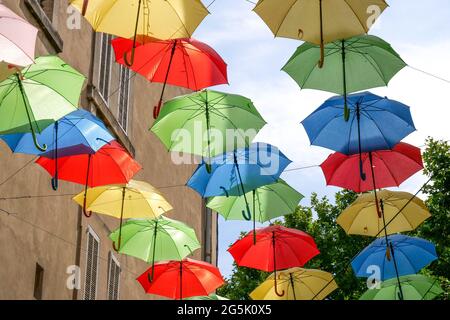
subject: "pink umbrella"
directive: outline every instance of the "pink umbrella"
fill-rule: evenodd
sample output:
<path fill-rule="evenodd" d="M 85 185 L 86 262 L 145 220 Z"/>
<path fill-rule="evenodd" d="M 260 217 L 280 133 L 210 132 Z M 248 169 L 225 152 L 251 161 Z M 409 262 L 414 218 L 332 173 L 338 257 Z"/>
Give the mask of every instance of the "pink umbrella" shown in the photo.
<path fill-rule="evenodd" d="M 31 25 L 25 20 L 0 3 L 0 62 L 23 67 L 34 63 L 36 38 L 37 38 L 38 29 Z"/>

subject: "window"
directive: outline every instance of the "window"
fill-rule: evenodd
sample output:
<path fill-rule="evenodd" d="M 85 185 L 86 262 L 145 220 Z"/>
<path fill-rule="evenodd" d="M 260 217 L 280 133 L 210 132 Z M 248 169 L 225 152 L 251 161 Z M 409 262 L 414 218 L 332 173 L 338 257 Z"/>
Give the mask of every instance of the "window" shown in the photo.
<path fill-rule="evenodd" d="M 108 300 L 118 300 L 119 298 L 119 290 L 120 274 L 121 270 L 120 269 L 120 265 L 118 261 L 110 251 L 108 262 Z"/>
<path fill-rule="evenodd" d="M 101 33 L 100 36 L 100 45 L 99 80 L 98 87 L 99 91 L 106 103 L 108 103 L 110 91 L 110 83 L 112 60 L 112 47 L 111 45 L 112 35 Z"/>
<path fill-rule="evenodd" d="M 54 0 L 38 0 L 39 4 L 43 10 L 49 20 L 51 21 L 53 20 L 54 4 Z"/>
<path fill-rule="evenodd" d="M 84 300 L 95 300 L 96 298 L 97 285 L 98 273 L 99 251 L 99 239 L 91 227 L 88 227 L 87 234 L 87 248 L 85 278 L 85 285 Z"/>
<path fill-rule="evenodd" d="M 127 68 L 121 65 L 120 69 L 119 98 L 119 104 L 118 121 L 124 131 L 127 132 L 128 124 L 129 100 L 130 102 L 130 79 L 131 71 Z"/>
<path fill-rule="evenodd" d="M 37 300 L 42 300 L 43 287 L 43 283 L 44 271 L 43 267 L 37 263 L 36 262 L 35 274 L 34 293 L 34 298 Z"/>

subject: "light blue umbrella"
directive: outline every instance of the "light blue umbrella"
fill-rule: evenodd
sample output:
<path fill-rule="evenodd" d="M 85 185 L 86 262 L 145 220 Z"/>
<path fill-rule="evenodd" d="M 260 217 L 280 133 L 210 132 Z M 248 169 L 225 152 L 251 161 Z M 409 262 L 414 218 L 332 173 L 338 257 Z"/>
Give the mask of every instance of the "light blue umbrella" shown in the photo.
<path fill-rule="evenodd" d="M 247 220 L 251 220 L 251 215 L 247 199 L 246 198 L 246 193 L 262 186 L 274 183 L 277 181 L 283 171 L 291 162 L 279 149 L 269 144 L 261 143 L 255 143 L 250 146 L 226 153 L 210 159 L 210 170 L 208 170 L 208 164 L 204 163 L 199 166 L 187 183 L 188 186 L 198 192 L 202 197 L 225 196 L 244 196 L 246 207 L 243 213 Z"/>
<path fill-rule="evenodd" d="M 409 107 L 399 102 L 378 96 L 369 92 L 348 95 L 347 100 L 350 111 L 350 119 L 347 123 L 344 118 L 345 99 L 340 95 L 329 99 L 302 122 L 312 145 L 320 146 L 348 155 L 374 151 L 391 149 L 407 136 L 416 130 L 412 118 Z M 365 181 L 365 175 L 362 168 L 362 159 L 360 159 L 361 178 Z"/>
<path fill-rule="evenodd" d="M 101 120 L 89 112 L 80 109 L 69 114 L 44 129 L 40 134 L 36 134 L 39 141 L 48 146 L 44 153 L 35 146 L 32 133 L 22 133 L 2 135 L 0 137 L 9 147 L 12 152 L 35 155 L 53 159 L 57 158 L 83 154 L 94 154 L 107 143 L 111 142 L 114 138 Z M 57 177 L 52 180 L 52 185 L 55 190 L 57 189 Z"/>
<path fill-rule="evenodd" d="M 368 277 L 372 275 L 373 267 L 379 268 L 380 272 L 380 280 L 383 281 L 407 275 L 415 274 L 438 258 L 434 244 L 424 239 L 397 234 L 377 239 L 367 247 L 353 260 L 351 264 L 356 276 L 361 277 Z M 390 255 L 387 255 L 386 249 L 387 247 L 386 238 L 389 246 Z"/>

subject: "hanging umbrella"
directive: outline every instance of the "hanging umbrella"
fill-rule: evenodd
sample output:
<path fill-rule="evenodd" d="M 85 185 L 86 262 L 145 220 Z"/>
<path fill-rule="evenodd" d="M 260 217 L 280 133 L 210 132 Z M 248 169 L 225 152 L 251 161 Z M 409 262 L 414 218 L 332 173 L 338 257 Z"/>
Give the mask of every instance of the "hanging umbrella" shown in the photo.
<path fill-rule="evenodd" d="M 365 181 L 365 173 L 363 169 L 362 152 L 391 149 L 404 138 L 415 130 L 409 107 L 399 102 L 380 97 L 368 92 L 348 95 L 347 101 L 350 109 L 350 123 L 346 122 L 343 115 L 344 97 L 334 97 L 328 100 L 302 122 L 310 140 L 311 144 L 328 148 L 347 155 L 360 154 L 360 178 Z"/>
<path fill-rule="evenodd" d="M 16 66 L 4 62 L 0 62 L 0 82 L 6 79 L 12 75 L 13 75 L 18 71 L 20 71 L 24 68 Z"/>
<path fill-rule="evenodd" d="M 161 216 L 151 220 L 147 219 L 131 220 L 122 225 L 121 229 L 119 229 L 110 234 L 110 238 L 114 243 L 114 247 L 119 248 L 119 252 L 125 254 L 136 257 L 154 265 L 155 261 L 172 260 L 182 260 L 193 252 L 201 247 L 193 229 L 181 222 Z M 158 197 L 152 196 L 151 201 L 155 201 L 154 199 Z M 165 211 L 169 210 L 168 206 L 166 205 Z"/>
<path fill-rule="evenodd" d="M 281 179 L 275 183 L 260 187 L 249 192 L 245 195 L 251 204 L 251 214 L 253 222 L 253 230 L 256 231 L 256 221 L 262 223 L 281 216 L 293 213 L 296 209 L 299 203 L 304 196 L 298 192 Z M 242 208 L 245 208 L 245 200 L 243 196 L 219 196 L 208 199 L 207 207 L 220 214 L 227 220 L 246 220 L 247 217 L 242 215 Z"/>
<path fill-rule="evenodd" d="M 294 267 L 301 267 L 311 259 L 320 253 L 312 237 L 308 234 L 299 230 L 286 228 L 281 226 L 270 226 L 256 230 L 256 245 L 253 241 L 252 233 L 248 233 L 245 237 L 235 242 L 228 250 L 233 257 L 238 266 L 252 268 L 268 272 L 274 272 L 274 286 L 276 294 L 280 297 L 284 295 L 284 291 L 280 294 L 277 288 L 277 278 L 276 271 Z"/>
<path fill-rule="evenodd" d="M 274 286 L 274 274 L 272 274 L 249 295 L 254 300 L 322 300 L 338 288 L 332 274 L 320 270 L 310 269 L 305 269 L 296 267 L 278 272 L 278 285 L 286 293 L 281 297 L 277 295 Z"/>
<path fill-rule="evenodd" d="M 386 239 L 382 238 L 378 238 L 362 251 L 358 255 L 352 262 L 352 267 L 357 277 L 369 277 L 374 274 L 368 272 L 368 266 L 378 266 L 380 269 L 380 280 L 383 281 L 395 278 L 399 279 L 400 276 L 415 274 L 438 258 L 435 247 L 431 242 L 420 238 L 404 236 L 405 235 L 392 235 L 387 237 L 393 259 L 388 260 L 385 254 L 386 243 Z M 400 291 L 402 291 L 400 281 L 398 281 Z"/>
<path fill-rule="evenodd" d="M 94 187 L 112 184 L 121 184 L 129 182 L 132 177 L 142 168 L 117 141 L 112 141 L 101 148 L 94 154 L 84 154 L 58 158 L 59 160 L 42 157 L 38 158 L 36 163 L 42 167 L 54 178 L 57 174 L 59 179 L 83 185 L 85 186 L 83 212 L 88 217 L 91 215 L 86 212 L 86 206 L 88 187 Z M 56 169 L 56 161 L 58 166 Z"/>
<path fill-rule="evenodd" d="M 254 106 L 251 100 L 242 96 L 208 90 L 178 97 L 165 103 L 161 114 L 150 130 L 157 135 L 169 151 L 199 155 L 205 158 L 210 158 L 228 151 L 243 147 L 248 147 L 253 137 L 245 136 L 250 129 L 255 135 L 266 123 Z M 233 130 L 237 137 L 227 135 L 227 130 Z"/>
<path fill-rule="evenodd" d="M 146 293 L 158 295 L 174 299 L 182 299 L 197 296 L 208 295 L 214 292 L 218 288 L 225 283 L 219 269 L 208 263 L 189 259 L 185 259 L 181 261 L 169 261 L 156 263 L 153 268 L 149 269 L 137 278 L 137 279 L 144 289 Z M 151 273 L 155 275 L 151 279 Z"/>
<path fill-rule="evenodd" d="M 403 295 L 402 299 L 400 297 L 400 292 L 397 279 L 391 279 L 381 283 L 381 289 L 371 289 L 366 291 L 360 298 L 360 300 L 432 300 L 444 292 L 440 286 L 437 279 L 430 278 L 422 275 L 411 275 L 400 277 L 400 279 Z"/>
<path fill-rule="evenodd" d="M 57 172 L 57 161 L 59 157 L 65 157 L 73 155 L 86 154 L 93 154 L 106 144 L 115 139 L 109 132 L 102 121 L 89 112 L 82 110 L 77 110 L 67 115 L 46 128 L 41 133 L 37 135 L 38 140 L 47 146 L 47 150 L 43 152 L 35 147 L 31 133 L 21 133 L 4 135 L 0 137 L 8 145 L 12 152 L 43 156 L 44 157 L 55 159 L 55 172 Z M 55 191 L 58 186 L 57 173 L 52 181 L 52 185 Z"/>
<path fill-rule="evenodd" d="M 423 201 L 409 193 L 403 192 L 398 192 L 382 190 L 378 192 L 378 200 L 383 203 L 383 213 L 386 223 L 386 233 L 389 235 L 402 232 L 413 231 L 427 219 L 431 216 L 431 215 Z M 384 236 L 384 224 L 382 220 L 378 215 L 375 201 L 374 193 L 369 193 L 365 194 L 361 194 L 353 204 L 343 211 L 336 221 L 346 232 L 347 234 L 369 236 Z"/>
<path fill-rule="evenodd" d="M 120 219 L 120 225 L 117 237 L 113 233 L 113 246 L 116 251 L 123 249 L 121 245 L 122 239 L 122 229 L 123 219 L 136 218 L 148 218 L 153 219 L 157 218 L 164 213 L 173 209 L 172 207 L 157 189 L 145 182 L 131 180 L 127 183 L 101 186 L 90 189 L 79 194 L 72 199 L 86 210 L 106 215 L 112 216 Z M 129 241 L 129 233 L 126 233 L 124 241 Z"/>
<path fill-rule="evenodd" d="M 40 146 L 37 140 L 36 133 L 41 133 L 45 128 L 66 115 L 76 110 L 85 78 L 59 58 L 55 56 L 45 56 L 36 59 L 36 63 L 16 73 L 0 83 L 0 134 L 24 133 L 31 132 L 36 148 L 43 152 L 46 152 L 46 145 Z"/>
<path fill-rule="evenodd" d="M 224 300 L 230 300 L 226 298 L 213 293 L 207 296 L 197 296 L 183 299 L 186 300 L 213 300 L 217 301 Z"/>
<path fill-rule="evenodd" d="M 3 63 L 24 67 L 34 63 L 35 53 L 35 48 L 38 29 L 19 16 L 2 4 L 0 4 L 0 62 Z"/>
<path fill-rule="evenodd" d="M 384 0 L 316 0 L 302 1 L 294 0 L 281 2 L 278 0 L 259 0 L 254 9 L 254 10 L 264 21 L 269 27 L 275 36 L 301 40 L 320 45 L 321 49 L 321 53 L 319 65 L 323 66 L 325 53 L 324 48 L 324 44 L 341 39 L 345 39 L 353 36 L 367 33 L 371 25 L 377 17 L 374 17 L 370 7 L 376 7 L 381 14 L 388 6 Z"/>
<path fill-rule="evenodd" d="M 406 64 L 387 42 L 375 36 L 369 35 L 363 35 L 330 43 L 325 46 L 326 65 L 322 70 L 316 65 L 320 55 L 320 47 L 310 43 L 305 43 L 301 45 L 283 68 L 298 84 L 302 88 L 317 89 L 336 93 L 344 96 L 344 111 L 345 119 L 349 120 L 349 110 L 346 103 L 347 95 L 350 93 L 382 86 L 387 86 L 389 82 Z"/>
<path fill-rule="evenodd" d="M 135 59 L 134 63 L 131 67 L 132 70 L 144 76 L 151 82 L 157 82 L 163 84 L 160 100 L 154 110 L 154 119 L 158 117 L 163 101 L 166 84 L 169 84 L 190 89 L 196 91 L 216 85 L 228 83 L 227 72 L 227 65 L 216 51 L 206 44 L 191 38 L 167 40 L 159 40 L 141 36 L 135 49 Z M 112 40 L 112 44 L 115 51 L 116 62 L 127 65 L 124 58 L 133 48 L 133 41 L 128 39 L 120 38 Z"/>
<path fill-rule="evenodd" d="M 186 0 L 182 1 L 176 0 L 116 0 L 112 4 L 110 0 L 70 0 L 70 4 L 77 8 L 89 22 L 95 31 L 112 34 L 124 38 L 133 38 L 134 48 L 137 46 L 137 36 L 142 35 L 160 39 L 190 38 L 192 34 L 201 22 L 209 13 L 200 0 Z M 126 55 L 124 58 L 128 66 L 133 65 L 135 52 L 132 49 L 130 61 Z"/>

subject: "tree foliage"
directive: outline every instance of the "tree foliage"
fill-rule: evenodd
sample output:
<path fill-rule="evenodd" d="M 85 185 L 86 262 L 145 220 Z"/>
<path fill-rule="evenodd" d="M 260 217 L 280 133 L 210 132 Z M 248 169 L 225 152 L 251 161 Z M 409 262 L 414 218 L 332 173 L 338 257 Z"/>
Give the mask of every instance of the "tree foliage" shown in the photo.
<path fill-rule="evenodd" d="M 333 299 L 358 299 L 367 287 L 364 279 L 360 279 L 355 277 L 350 265 L 352 258 L 373 241 L 373 238 L 347 235 L 343 229 L 336 223 L 336 219 L 342 211 L 350 205 L 358 195 L 346 189 L 335 194 L 334 204 L 327 197 L 319 198 L 317 194 L 312 194 L 309 206 L 299 206 L 293 214 L 284 217 L 283 221 L 276 221 L 280 224 L 307 232 L 314 238 L 321 253 L 305 265 L 306 268 L 316 268 L 335 274 L 339 288 L 328 298 Z M 428 267 L 421 273 L 437 277 L 443 289 L 447 292 L 444 298 L 448 298 L 450 286 L 450 251 L 449 246 L 450 238 L 450 146 L 446 142 L 428 139 L 426 150 L 423 155 L 425 167 L 424 174 L 431 177 L 431 182 L 422 191 L 427 197 L 426 203 L 430 210 L 432 217 L 411 234 L 427 239 L 436 244 L 439 260 Z M 249 293 L 265 280 L 268 274 L 260 271 L 234 265 L 233 273 L 226 285 L 219 290 L 219 294 L 234 300 L 249 299 Z"/>

